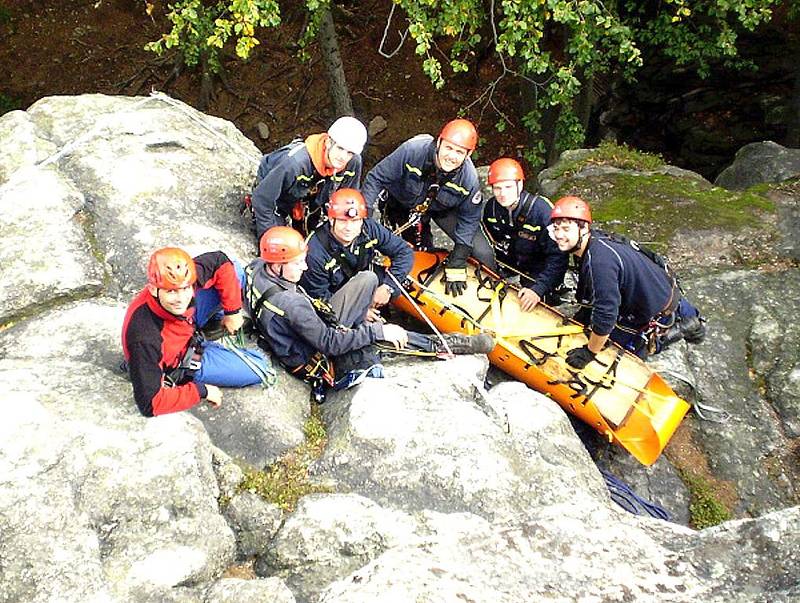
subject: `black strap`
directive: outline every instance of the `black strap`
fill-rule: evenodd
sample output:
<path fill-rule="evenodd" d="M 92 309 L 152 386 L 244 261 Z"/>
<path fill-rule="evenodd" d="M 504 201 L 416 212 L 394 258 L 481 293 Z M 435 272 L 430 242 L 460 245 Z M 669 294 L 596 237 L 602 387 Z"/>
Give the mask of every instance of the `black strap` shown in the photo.
<path fill-rule="evenodd" d="M 535 202 L 536 196 L 531 194 L 525 194 L 525 198 L 521 201 L 520 206 L 520 210 L 518 215 L 516 219 L 516 223 L 521 229 L 527 222 L 527 218 L 531 208 L 534 202 Z"/>
<path fill-rule="evenodd" d="M 269 299 L 271 297 L 284 289 L 277 284 L 273 284 L 263 293 L 261 295 L 253 306 L 253 319 L 257 322 L 259 319 L 259 315 L 264 305 Z"/>
<path fill-rule="evenodd" d="M 324 227 L 320 227 L 315 234 L 323 247 L 332 258 L 336 261 L 348 280 L 361 271 L 366 270 L 370 263 L 372 253 L 368 251 L 364 245 L 359 244 L 357 248 L 356 260 L 354 264 L 343 249 L 338 252 L 334 251 L 334 243 L 333 238 L 329 230 Z"/>

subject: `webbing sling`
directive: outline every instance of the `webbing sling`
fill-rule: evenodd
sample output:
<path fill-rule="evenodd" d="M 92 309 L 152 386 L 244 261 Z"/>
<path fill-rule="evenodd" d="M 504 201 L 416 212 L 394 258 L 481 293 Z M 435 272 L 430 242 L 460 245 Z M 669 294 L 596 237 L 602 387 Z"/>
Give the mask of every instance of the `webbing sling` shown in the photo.
<path fill-rule="evenodd" d="M 520 211 L 516 219 L 516 223 L 521 229 L 526 225 L 529 211 L 530 211 L 536 199 L 535 195 L 530 194 L 520 203 Z"/>
<path fill-rule="evenodd" d="M 317 349 L 306 362 L 298 366 L 293 367 L 285 365 L 280 358 L 281 364 L 291 373 L 310 383 L 314 388 L 322 382 L 332 385 L 334 381 L 334 374 L 332 365 L 326 356 Z M 270 302 L 269 298 L 286 289 L 277 284 L 273 284 L 263 292 L 252 306 L 252 317 L 255 323 L 259 323 L 259 316 L 265 305 L 269 303 L 269 309 L 279 315 L 285 315 L 284 311 Z M 297 291 L 302 294 L 312 303 L 312 307 L 321 319 L 330 325 L 331 318 L 335 321 L 335 315 L 330 307 L 322 300 L 317 300 L 307 295 L 299 286 Z M 259 336 L 259 340 L 264 342 L 269 348 L 268 340 L 256 329 Z"/>
<path fill-rule="evenodd" d="M 256 302 L 252 305 L 253 319 L 258 322 L 260 313 L 266 303 L 268 303 L 270 297 L 283 290 L 283 288 L 276 284 L 273 284 L 263 293 L 259 297 Z M 275 309 L 279 309 L 276 306 Z"/>

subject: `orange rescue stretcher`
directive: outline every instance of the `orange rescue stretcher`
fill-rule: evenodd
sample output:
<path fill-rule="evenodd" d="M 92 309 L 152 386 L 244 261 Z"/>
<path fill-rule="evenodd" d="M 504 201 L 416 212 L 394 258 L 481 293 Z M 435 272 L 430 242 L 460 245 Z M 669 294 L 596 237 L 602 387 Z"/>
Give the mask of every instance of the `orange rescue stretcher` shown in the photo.
<path fill-rule="evenodd" d="M 571 368 L 565 361 L 566 351 L 587 343 L 583 326 L 567 318 L 552 308 L 541 303 L 531 312 L 522 312 L 514 287 L 495 274 L 474 264 L 469 265 L 467 288 L 463 295 L 455 297 L 445 294 L 442 279 L 446 252 L 417 252 L 410 276 L 412 283 L 410 295 L 420 310 L 441 331 L 470 333 L 491 332 L 498 343 L 489 356 L 490 362 L 505 372 L 555 400 L 567 411 L 581 419 L 613 442 L 628 450 L 642 464 L 649 466 L 655 462 L 689 409 L 689 404 L 678 396 L 645 362 L 614 344 L 610 345 L 582 370 Z M 412 317 L 421 318 L 417 310 L 405 296 L 399 296 L 394 304 Z"/>

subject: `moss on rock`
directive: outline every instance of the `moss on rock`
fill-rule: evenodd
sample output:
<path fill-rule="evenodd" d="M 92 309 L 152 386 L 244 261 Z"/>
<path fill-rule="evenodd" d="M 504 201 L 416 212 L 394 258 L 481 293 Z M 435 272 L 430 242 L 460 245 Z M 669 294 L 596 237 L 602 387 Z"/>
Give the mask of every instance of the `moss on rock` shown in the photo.
<path fill-rule="evenodd" d="M 263 470 L 248 467 L 244 467 L 244 477 L 237 490 L 238 492 L 249 491 L 258 495 L 287 512 L 292 512 L 301 496 L 317 492 L 330 492 L 329 488 L 312 482 L 309 477 L 309 465 L 321 455 L 327 440 L 327 434 L 317 406 L 312 408 L 312 412 L 304 426 L 305 442 L 298 447 L 282 456 L 278 461 Z"/>
<path fill-rule="evenodd" d="M 716 496 L 710 483 L 697 474 L 683 469 L 680 473 L 682 479 L 689 489 L 691 498 L 689 506 L 691 528 L 702 529 L 719 524 L 732 518 L 731 512 L 727 508 Z"/>

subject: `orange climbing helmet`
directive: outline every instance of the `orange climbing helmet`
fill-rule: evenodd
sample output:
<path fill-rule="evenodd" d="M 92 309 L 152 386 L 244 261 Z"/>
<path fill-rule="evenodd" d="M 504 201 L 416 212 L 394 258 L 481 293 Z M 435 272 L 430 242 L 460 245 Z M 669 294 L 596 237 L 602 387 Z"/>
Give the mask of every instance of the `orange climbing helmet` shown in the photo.
<path fill-rule="evenodd" d="M 570 219 L 583 221 L 592 224 L 592 219 L 591 212 L 587 203 L 580 198 L 575 196 L 565 196 L 556 201 L 551 212 L 551 220 L 564 219 Z"/>
<path fill-rule="evenodd" d="M 488 173 L 488 183 L 491 185 L 501 181 L 519 181 L 524 180 L 524 173 L 521 165 L 515 160 L 511 158 L 501 158 L 496 160 L 490 165 Z"/>
<path fill-rule="evenodd" d="M 195 283 L 197 279 L 196 267 L 193 259 L 188 253 L 181 249 L 172 247 L 167 247 L 158 250 L 153 253 L 149 261 L 147 272 L 148 283 L 159 289 L 172 290 L 182 289 Z"/>
<path fill-rule="evenodd" d="M 274 226 L 266 231 L 261 237 L 259 247 L 261 260 L 262 259 L 268 263 L 281 264 L 287 263 L 296 259 L 306 252 L 307 248 L 306 242 L 301 234 L 292 228 L 285 226 Z"/>
<path fill-rule="evenodd" d="M 448 122 L 443 128 L 438 139 L 448 141 L 454 144 L 472 151 L 477 147 L 478 135 L 475 126 L 468 120 L 459 118 Z"/>
<path fill-rule="evenodd" d="M 327 206 L 327 216 L 332 219 L 340 219 L 347 220 L 362 219 L 367 217 L 367 208 L 365 199 L 360 191 L 350 188 L 344 188 L 338 190 L 333 193 Z"/>

